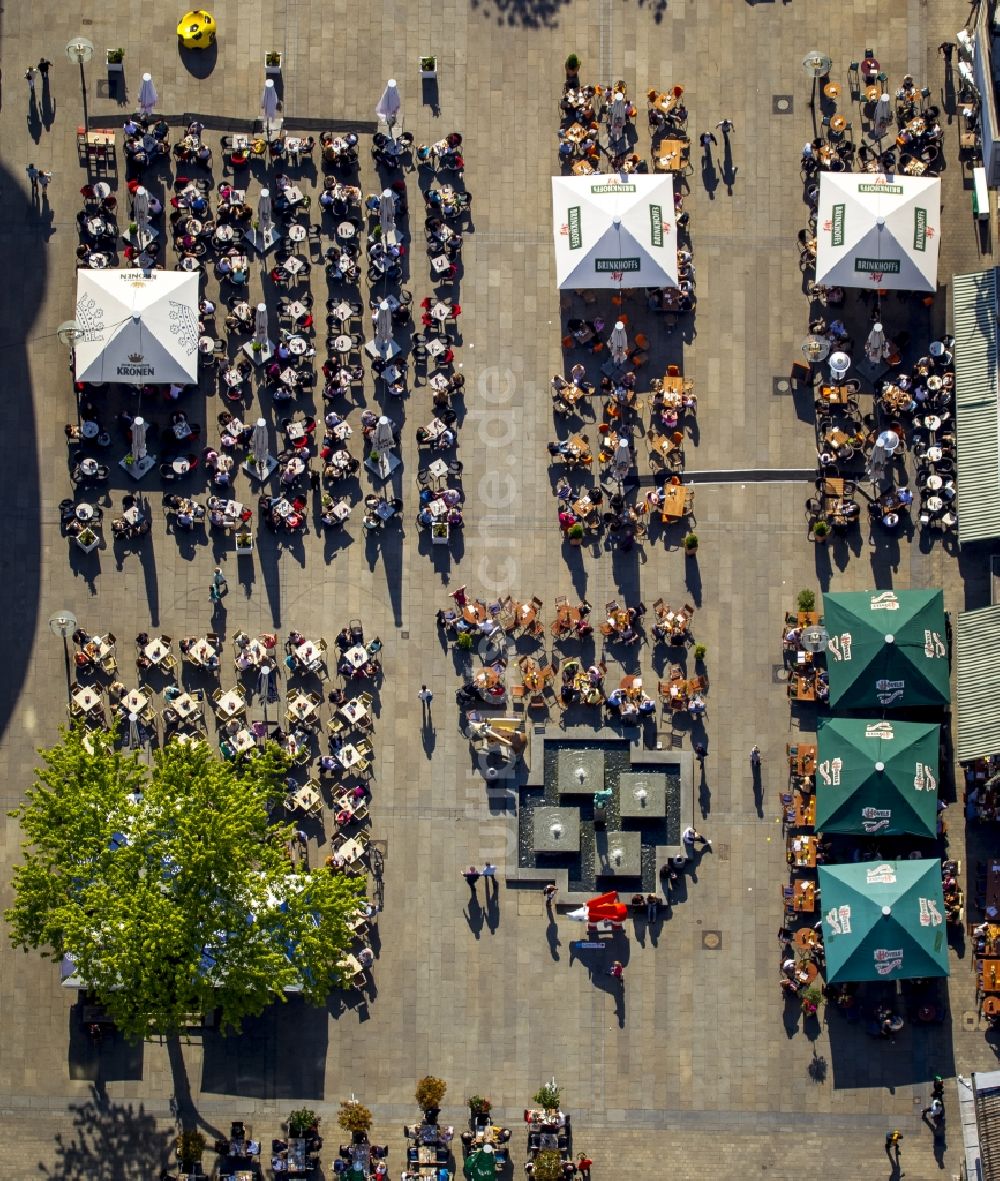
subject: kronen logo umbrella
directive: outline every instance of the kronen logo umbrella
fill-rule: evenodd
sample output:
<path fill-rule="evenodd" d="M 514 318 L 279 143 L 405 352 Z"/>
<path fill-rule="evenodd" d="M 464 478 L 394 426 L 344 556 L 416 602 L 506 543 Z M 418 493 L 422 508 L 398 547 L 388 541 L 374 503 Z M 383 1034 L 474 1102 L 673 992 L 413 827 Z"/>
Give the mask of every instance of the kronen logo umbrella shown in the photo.
<path fill-rule="evenodd" d="M 816 798 L 816 831 L 867 835 L 913 834 L 931 839 L 936 837 L 940 734 L 938 725 L 903 722 L 889 719 L 820 718 L 817 727 Z"/>
<path fill-rule="evenodd" d="M 921 859 L 892 862 L 864 862 L 820 867 L 818 871 L 823 913 L 822 923 L 827 983 L 874 981 L 948 976 L 949 970 L 940 860 Z"/>
<path fill-rule="evenodd" d="M 916 706 L 947 704 L 950 700 L 949 657 L 942 590 L 871 591 L 826 593 L 824 597 L 824 623 L 830 634 L 826 654 L 831 706 L 843 709 L 900 709 Z"/>
<path fill-rule="evenodd" d="M 78 270 L 75 354 L 77 380 L 123 384 L 193 384 L 198 382 L 198 273 L 130 269 Z"/>
<path fill-rule="evenodd" d="M 553 225 L 558 286 L 563 289 L 678 287 L 678 271 L 672 174 L 649 175 L 639 174 L 571 176 L 552 177 Z"/>
<path fill-rule="evenodd" d="M 817 242 L 816 284 L 830 286 L 935 292 L 940 225 L 940 179 L 900 175 L 823 171 L 820 176 Z"/>

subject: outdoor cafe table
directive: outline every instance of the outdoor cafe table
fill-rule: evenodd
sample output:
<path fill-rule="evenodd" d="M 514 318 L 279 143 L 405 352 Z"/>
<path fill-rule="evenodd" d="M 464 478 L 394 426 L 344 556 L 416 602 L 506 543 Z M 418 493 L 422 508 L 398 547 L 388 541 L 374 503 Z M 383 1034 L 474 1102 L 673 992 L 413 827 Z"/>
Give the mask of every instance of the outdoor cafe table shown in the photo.
<path fill-rule="evenodd" d="M 479 624 L 484 623 L 488 616 L 488 612 L 485 604 L 478 601 L 474 603 L 467 603 L 462 610 L 463 618 L 467 623 L 474 624 Z"/>
<path fill-rule="evenodd" d="M 287 711 L 290 717 L 299 721 L 306 721 L 315 717 L 317 710 L 317 703 L 311 700 L 306 694 L 296 693 L 289 696 L 287 703 Z"/>
<path fill-rule="evenodd" d="M 684 141 L 676 139 L 666 139 L 661 142 L 654 158 L 654 171 L 660 172 L 671 171 L 680 171 L 684 165 L 684 150 L 688 146 Z"/>
<path fill-rule="evenodd" d="M 342 968 L 345 975 L 356 976 L 360 974 L 363 970 L 360 963 L 351 953 L 347 953 L 338 963 L 338 967 Z"/>
<path fill-rule="evenodd" d="M 205 638 L 201 638 L 188 650 L 188 655 L 193 664 L 202 665 L 216 656 L 216 651 L 213 645 Z"/>
<path fill-rule="evenodd" d="M 984 958 L 976 962 L 977 981 L 980 991 L 986 993 L 1000 993 L 1000 959 Z"/>
<path fill-rule="evenodd" d="M 799 790 L 795 790 L 792 794 L 792 811 L 791 826 L 797 828 L 814 828 L 816 812 L 816 794 L 811 792 L 806 794 Z"/>
<path fill-rule="evenodd" d="M 230 744 L 236 752 L 242 754 L 256 747 L 256 740 L 250 730 L 242 728 L 228 739 Z"/>
<path fill-rule="evenodd" d="M 663 498 L 660 508 L 662 520 L 674 520 L 683 518 L 686 493 L 683 485 L 669 483 L 664 486 L 663 493 Z"/>
<path fill-rule="evenodd" d="M 319 644 L 311 640 L 306 640 L 295 649 L 295 655 L 300 662 L 308 668 L 313 669 L 314 665 L 318 669 L 323 657 L 323 653 Z"/>
<path fill-rule="evenodd" d="M 816 964 L 810 962 L 800 966 L 798 964 L 793 971 L 793 978 L 797 984 L 803 987 L 808 987 L 816 978 L 818 974 L 818 969 Z"/>
<path fill-rule="evenodd" d="M 789 863 L 794 868 L 816 868 L 816 836 L 788 836 L 786 843 L 786 850 Z"/>
<path fill-rule="evenodd" d="M 789 754 L 789 762 L 790 768 L 800 775 L 806 776 L 814 774 L 816 763 L 816 745 L 799 745 L 795 754 Z"/>
<path fill-rule="evenodd" d="M 229 717 L 233 717 L 245 709 L 245 702 L 243 698 L 233 690 L 229 690 L 222 696 L 216 704 L 216 709 L 219 714 Z"/>
<path fill-rule="evenodd" d="M 343 768 L 347 770 L 354 766 L 362 760 L 362 755 L 353 744 L 345 744 L 341 749 L 337 755 L 338 760 Z"/>
<path fill-rule="evenodd" d="M 75 705 L 84 712 L 88 712 L 93 709 L 100 707 L 101 701 L 100 695 L 87 686 L 73 691 L 72 700 Z"/>
<path fill-rule="evenodd" d="M 183 693 L 171 703 L 171 707 L 182 720 L 186 721 L 200 713 L 200 707 L 198 701 L 188 693 Z"/>
<path fill-rule="evenodd" d="M 796 948 L 801 951 L 808 952 L 818 945 L 819 939 L 818 935 L 814 928 L 810 926 L 804 926 L 795 931 L 793 938 L 793 942 Z"/>
<path fill-rule="evenodd" d="M 558 635 L 573 630 L 583 617 L 579 607 L 568 604 L 560 604 L 557 608 L 557 617 L 553 624 L 553 633 Z"/>
<path fill-rule="evenodd" d="M 169 645 L 164 644 L 159 638 L 149 641 L 144 650 L 144 654 L 154 665 L 158 665 L 169 653 Z"/>
<path fill-rule="evenodd" d="M 352 838 L 346 841 L 335 850 L 344 860 L 348 864 L 352 864 L 362 858 L 365 852 L 365 846 L 356 838 Z"/>
<path fill-rule="evenodd" d="M 356 645 L 346 651 L 345 657 L 354 669 L 362 668 L 368 659 L 368 654 L 366 648 L 362 645 Z"/>
<path fill-rule="evenodd" d="M 138 714 L 147 706 L 148 702 L 147 696 L 135 688 L 125 695 L 122 699 L 121 706 L 130 713 Z"/>
<path fill-rule="evenodd" d="M 354 698 L 343 705 L 338 712 L 353 724 L 357 724 L 365 718 L 367 714 L 367 708 L 364 702 L 361 698 Z"/>
<path fill-rule="evenodd" d="M 655 100 L 648 104 L 650 107 L 664 114 L 667 114 L 674 110 L 679 101 L 679 96 L 670 91 L 658 94 Z"/>
<path fill-rule="evenodd" d="M 811 913 L 815 911 L 816 901 L 816 884 L 813 880 L 795 879 L 793 885 L 791 907 L 794 911 L 802 913 Z"/>
<path fill-rule="evenodd" d="M 811 672 L 807 673 L 794 673 L 790 674 L 789 683 L 790 690 L 794 688 L 795 692 L 788 694 L 794 699 L 802 701 L 816 701 L 816 689 L 815 674 Z"/>
<path fill-rule="evenodd" d="M 503 681 L 500 675 L 491 668 L 486 668 L 479 671 L 473 678 L 473 683 L 481 695 L 501 697 Z"/>
<path fill-rule="evenodd" d="M 526 656 L 520 665 L 523 686 L 533 692 L 538 692 L 542 690 L 544 682 L 541 676 L 541 669 L 537 660 Z"/>
<path fill-rule="evenodd" d="M 305 812 L 310 812 L 321 804 L 321 797 L 314 787 L 307 783 L 299 787 L 290 798 L 294 806 Z"/>

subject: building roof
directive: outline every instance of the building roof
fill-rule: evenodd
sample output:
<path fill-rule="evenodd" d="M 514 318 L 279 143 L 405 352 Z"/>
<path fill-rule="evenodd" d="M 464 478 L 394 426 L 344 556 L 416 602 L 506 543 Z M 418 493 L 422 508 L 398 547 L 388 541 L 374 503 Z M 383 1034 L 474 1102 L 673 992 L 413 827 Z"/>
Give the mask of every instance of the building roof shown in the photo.
<path fill-rule="evenodd" d="M 993 606 L 962 613 L 958 617 L 955 643 L 957 727 L 956 756 L 961 762 L 1000 753 L 1000 606 Z"/>
<path fill-rule="evenodd" d="M 958 440 L 958 528 L 960 544 L 990 540 L 1000 536 L 1000 431 L 998 427 L 998 389 L 997 271 L 992 269 L 955 277 L 952 286 L 952 304 L 955 344 L 956 425 Z"/>

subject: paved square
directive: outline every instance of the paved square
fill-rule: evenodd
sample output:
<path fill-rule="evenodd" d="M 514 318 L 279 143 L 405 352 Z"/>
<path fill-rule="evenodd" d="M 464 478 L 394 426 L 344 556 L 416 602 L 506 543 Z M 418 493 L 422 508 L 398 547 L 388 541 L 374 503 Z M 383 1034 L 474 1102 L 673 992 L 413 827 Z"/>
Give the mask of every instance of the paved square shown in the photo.
<path fill-rule="evenodd" d="M 290 1001 L 226 1042 L 212 1031 L 179 1045 L 90 1045 L 54 964 L 8 952 L 0 958 L 5 1024 L 0 1084 L 8 1177 L 151 1177 L 168 1159 L 175 1114 L 197 1113 L 210 1142 L 230 1118 L 246 1118 L 265 1141 L 304 1102 L 322 1115 L 328 1168 L 339 1099 L 354 1094 L 371 1106 L 394 1172 L 401 1167 L 400 1124 L 414 1119 L 413 1082 L 428 1071 L 448 1080 L 444 1118 L 463 1127 L 465 1095 L 486 1093 L 511 1128 L 541 1082 L 556 1074 L 574 1127 L 574 1148 L 592 1155 L 596 1180 L 629 1166 L 647 1176 L 886 1177 L 885 1129 L 904 1129 L 902 1164 L 908 1180 L 957 1174 L 959 1131 L 953 1120 L 938 1155 L 919 1119 L 932 1075 L 988 1067 L 993 1056 L 977 1020 L 968 960 L 952 956 L 948 1021 L 877 1045 L 833 1013 L 806 1027 L 780 1003 L 776 939 L 785 867 L 779 804 L 785 743 L 812 731 L 812 715 L 790 713 L 783 685 L 773 682 L 781 619 L 800 589 L 943 586 L 951 612 L 989 601 L 985 560 L 922 541 L 811 547 L 802 509 L 812 485 L 750 478 L 757 470 L 813 470 L 815 447 L 810 396 L 773 387 L 798 356 L 807 316 L 795 237 L 807 218 L 797 169 L 802 144 L 817 133 L 800 59 L 813 46 L 832 56 L 837 79 L 872 45 L 892 80 L 909 70 L 945 104 L 940 44 L 964 24 L 969 6 L 871 0 L 693 5 L 674 0 L 443 0 L 438 4 L 218 3 L 219 47 L 201 59 L 176 51 L 178 8 L 143 0 L 85 10 L 41 1 L 3 10 L 3 288 L 5 418 L 0 444 L 5 570 L 0 599 L 8 623 L 0 694 L 2 803 L 13 808 L 64 715 L 63 655 L 46 622 L 61 607 L 125 640 L 151 627 L 174 636 L 273 631 L 331 637 L 356 616 L 385 642 L 374 742 L 373 835 L 385 844 L 385 908 L 378 918 L 377 996 L 339 995 L 319 1013 Z M 280 49 L 283 114 L 290 128 L 359 130 L 363 193 L 383 187 L 368 151 L 376 101 L 388 76 L 401 81 L 404 127 L 422 144 L 459 130 L 473 209 L 456 296 L 462 303 L 456 370 L 467 378 L 459 432 L 467 526 L 457 544 L 439 548 L 415 524 L 419 452 L 413 431 L 434 416 L 430 387 L 413 383 L 405 402 L 388 401 L 366 371 L 357 406 L 387 411 L 401 430 L 402 469 L 389 485 L 406 503 L 398 526 L 366 538 L 359 509 L 334 540 L 313 519 L 299 545 L 284 548 L 262 529 L 253 553 L 237 558 L 232 541 L 194 541 L 165 531 L 156 476 L 146 478 L 154 528 L 141 546 L 111 543 L 85 556 L 59 535 L 59 502 L 70 493 L 63 426 L 76 420 L 66 352 L 54 334 L 75 308 L 81 78 L 62 46 L 82 32 L 97 48 L 84 73 L 91 121 L 120 129 L 148 68 L 173 127 L 184 113 L 213 115 L 214 185 L 223 178 L 220 138 L 258 117 L 266 51 Z M 609 989 L 610 952 L 579 950 L 580 926 L 546 919 L 539 895 L 505 887 L 511 794 L 487 788 L 458 729 L 454 690 L 479 663 L 440 643 L 433 615 L 459 584 L 484 599 L 539 596 L 547 628 L 558 596 L 694 603 L 696 640 L 707 647 L 707 762 L 695 781 L 696 825 L 716 842 L 687 881 L 686 895 L 652 926 L 639 919 L 612 945 L 627 974 L 624 1000 Z M 698 435 L 686 441 L 688 471 L 725 473 L 696 486 L 698 558 L 686 560 L 676 539 L 647 542 L 625 555 L 561 542 L 545 441 L 555 436 L 548 381 L 565 367 L 559 341 L 565 316 L 553 280 L 550 195 L 565 55 L 573 51 L 588 81 L 626 79 L 633 94 L 683 83 L 691 136 L 733 118 L 731 184 L 707 186 L 698 168 L 683 181 L 697 274 L 697 318 L 653 339 L 648 373 L 675 362 L 696 382 Z M 948 116 L 940 279 L 985 265 L 957 158 L 959 120 Z M 417 304 L 434 291 L 423 255 L 417 173 L 406 173 L 411 253 L 407 283 Z M 461 870 L 487 858 L 501 869 L 495 909 L 471 906 Z M 637 671 L 652 686 L 660 671 L 649 647 L 604 653 L 610 680 Z M 223 401 L 207 380 L 185 407 L 213 445 Z M 106 98 L 105 49 L 123 46 L 127 102 Z M 892 317 L 945 328 L 945 292 L 931 311 L 890 300 Z M 214 629 L 208 590 L 215 564 L 223 565 L 231 589 Z M 43 55 L 54 63 L 30 110 L 23 69 Z M 27 163 L 53 171 L 47 204 L 31 205 Z M 665 721 L 654 741 L 691 750 L 688 720 Z M 3 815 L 4 905 L 20 833 Z M 319 224 L 323 167 L 296 174 Z M 244 410 L 276 430 L 285 410 L 253 394 Z M 754 742 L 764 754 L 759 812 L 747 761 Z M 952 856 L 966 856 L 959 806 L 948 811 Z M 320 353 L 328 290 L 313 266 Z M 249 290 L 276 303 L 263 266 L 253 264 Z M 128 478 L 116 472 L 105 513 L 119 513 Z M 434 691 L 430 725 L 421 728 L 420 685 Z M 309 859 L 326 858 L 329 831 L 311 835 Z M 418 57 L 434 52 L 438 78 L 418 78 Z M 242 474 L 235 492 L 253 506 L 256 487 Z M 153 188 L 169 202 L 172 174 L 163 169 Z M 324 402 L 311 390 L 298 407 L 322 415 Z M 525 1160 L 523 1132 L 515 1132 L 515 1169 Z M 109 178 L 124 210 L 124 176 Z M 587 315 L 617 313 L 606 299 Z M 251 191 L 268 172 L 254 162 Z M 640 116 L 638 152 L 649 147 Z"/>

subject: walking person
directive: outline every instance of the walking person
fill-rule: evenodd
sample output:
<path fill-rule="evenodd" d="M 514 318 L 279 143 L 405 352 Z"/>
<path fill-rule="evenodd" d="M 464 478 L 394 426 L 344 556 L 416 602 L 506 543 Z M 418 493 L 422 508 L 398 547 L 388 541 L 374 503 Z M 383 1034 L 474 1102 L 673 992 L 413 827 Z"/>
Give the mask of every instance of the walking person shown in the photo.
<path fill-rule="evenodd" d="M 720 129 L 725 137 L 734 131 L 735 127 L 734 123 L 729 118 L 725 118 L 718 123 L 717 124 L 717 129 Z"/>
<path fill-rule="evenodd" d="M 32 162 L 27 166 L 26 171 L 31 187 L 31 194 L 33 201 L 37 200 L 38 194 L 39 171 Z"/>
<path fill-rule="evenodd" d="M 658 906 L 659 900 L 657 895 L 651 893 L 646 896 L 646 919 L 647 923 L 651 924 L 656 922 L 658 915 Z"/>
<path fill-rule="evenodd" d="M 700 843 L 703 848 L 706 847 L 711 848 L 712 842 L 697 831 L 693 826 L 689 825 L 682 834 L 682 840 L 684 845 L 690 847 L 692 851 L 696 842 Z"/>
<path fill-rule="evenodd" d="M 214 604 L 219 604 L 228 590 L 228 585 L 221 568 L 217 566 L 214 571 L 212 583 L 210 589 L 210 599 Z"/>
<path fill-rule="evenodd" d="M 34 105 L 36 100 L 35 83 L 35 74 L 36 72 L 34 67 L 29 66 L 24 75 L 24 77 L 28 84 L 29 94 L 29 104 Z"/>
<path fill-rule="evenodd" d="M 51 171 L 42 169 L 38 171 L 38 182 L 41 187 L 42 200 L 47 202 L 47 192 L 49 183 L 52 177 Z"/>
<path fill-rule="evenodd" d="M 418 697 L 421 702 L 422 708 L 422 716 L 425 723 L 430 720 L 431 706 L 433 698 L 433 694 L 424 683 L 418 693 Z"/>
<path fill-rule="evenodd" d="M 623 984 L 624 980 L 624 971 L 622 963 L 616 959 L 612 964 L 608 972 L 609 975 L 617 982 Z"/>
<path fill-rule="evenodd" d="M 554 882 L 544 885 L 543 892 L 546 910 L 551 913 L 552 908 L 557 892 L 557 887 Z"/>
<path fill-rule="evenodd" d="M 44 87 L 47 81 L 49 68 L 53 64 L 42 56 L 39 61 L 36 68 L 42 78 Z"/>
<path fill-rule="evenodd" d="M 700 143 L 707 156 L 711 154 L 711 145 L 719 145 L 716 137 L 710 132 L 706 131 L 700 135 Z"/>
<path fill-rule="evenodd" d="M 694 745 L 693 751 L 700 766 L 703 768 L 705 759 L 707 756 L 707 750 L 703 742 L 699 742 Z"/>
<path fill-rule="evenodd" d="M 481 875 L 485 880 L 486 884 L 485 888 L 494 894 L 498 893 L 498 885 L 496 875 L 496 866 L 487 861 L 482 868 Z"/>
<path fill-rule="evenodd" d="M 470 866 L 468 869 L 462 872 L 469 886 L 471 895 L 476 896 L 476 885 L 480 876 L 479 872 L 475 866 Z"/>
<path fill-rule="evenodd" d="M 892 1161 L 894 1153 L 895 1162 L 898 1166 L 900 1158 L 900 1143 L 904 1136 L 897 1128 L 886 1133 L 885 1140 L 885 1151 Z"/>
<path fill-rule="evenodd" d="M 935 1097 L 928 1106 L 922 1109 L 921 1114 L 921 1119 L 927 1120 L 928 1113 L 935 1125 L 944 1117 L 944 1105 L 941 1098 Z"/>

